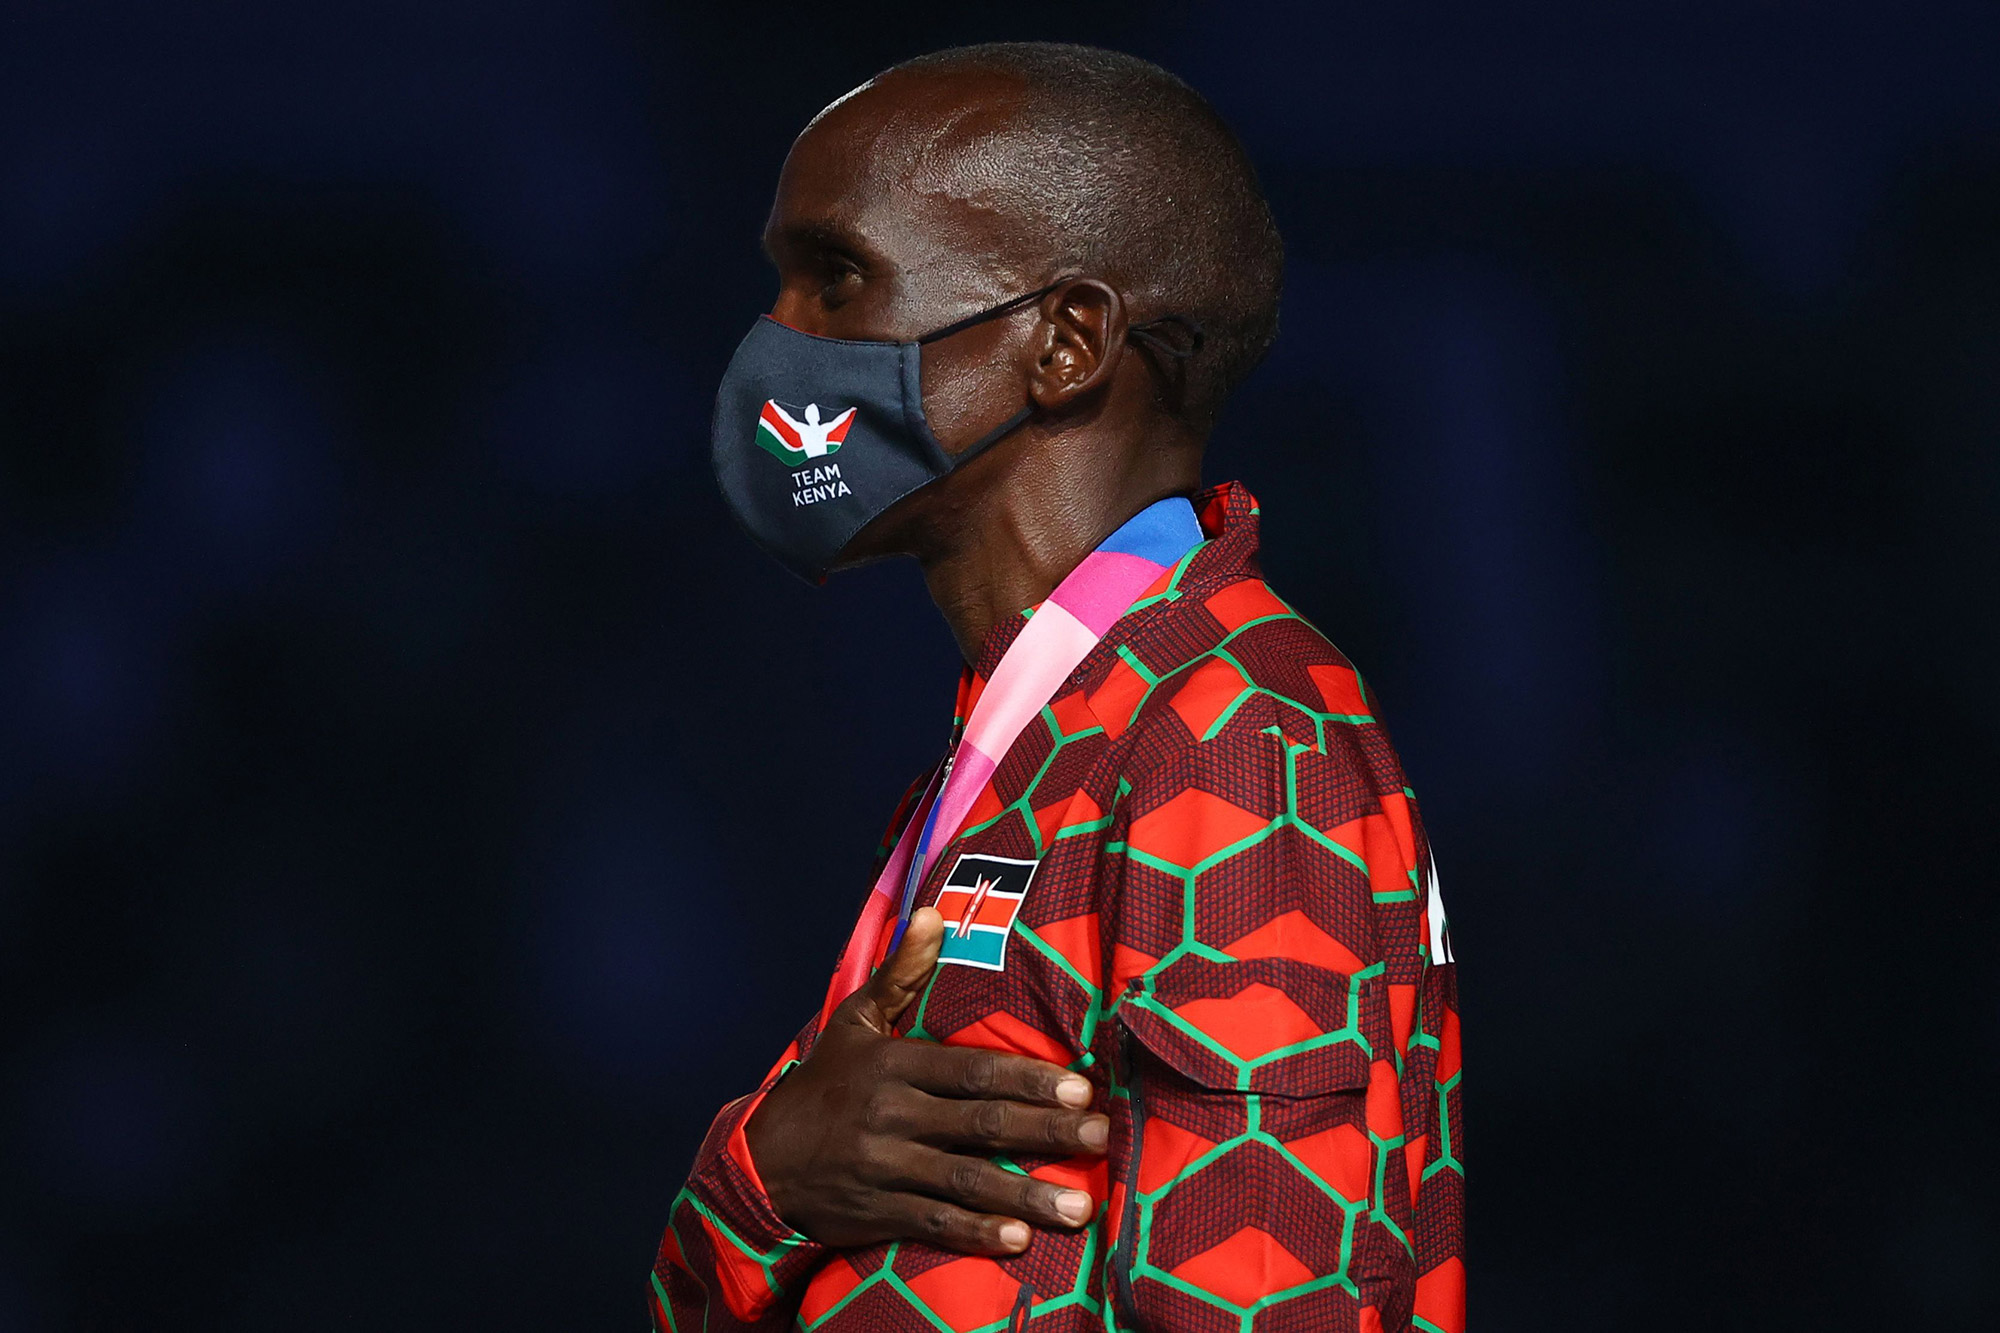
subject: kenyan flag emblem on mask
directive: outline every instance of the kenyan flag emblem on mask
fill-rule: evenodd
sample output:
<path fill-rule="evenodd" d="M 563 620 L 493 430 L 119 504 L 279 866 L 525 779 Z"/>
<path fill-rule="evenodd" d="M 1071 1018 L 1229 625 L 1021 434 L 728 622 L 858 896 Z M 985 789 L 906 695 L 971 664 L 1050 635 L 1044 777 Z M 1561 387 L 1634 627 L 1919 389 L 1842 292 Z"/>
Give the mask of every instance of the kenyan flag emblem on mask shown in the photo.
<path fill-rule="evenodd" d="M 838 452 L 857 411 L 852 406 L 826 422 L 817 403 L 808 403 L 801 411 L 768 399 L 761 410 L 756 435 L 756 442 L 768 452 L 795 468 Z"/>

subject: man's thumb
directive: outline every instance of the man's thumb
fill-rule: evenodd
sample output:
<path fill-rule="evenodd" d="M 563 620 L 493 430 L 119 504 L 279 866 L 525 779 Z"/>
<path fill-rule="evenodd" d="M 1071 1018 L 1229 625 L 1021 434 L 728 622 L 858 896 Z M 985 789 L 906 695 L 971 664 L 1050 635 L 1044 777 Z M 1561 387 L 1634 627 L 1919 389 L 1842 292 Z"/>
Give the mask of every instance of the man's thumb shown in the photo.
<path fill-rule="evenodd" d="M 858 1017 L 885 1035 L 918 995 L 937 963 L 943 937 L 943 918 L 934 908 L 926 907 L 915 911 L 899 944 L 863 987 L 861 1004 L 857 1006 Z"/>

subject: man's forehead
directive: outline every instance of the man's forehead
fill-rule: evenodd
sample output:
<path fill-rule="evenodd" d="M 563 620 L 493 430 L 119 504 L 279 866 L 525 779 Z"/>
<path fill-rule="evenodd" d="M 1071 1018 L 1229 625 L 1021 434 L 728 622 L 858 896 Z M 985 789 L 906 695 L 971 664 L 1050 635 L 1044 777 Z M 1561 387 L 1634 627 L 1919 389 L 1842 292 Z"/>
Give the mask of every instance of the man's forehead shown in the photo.
<path fill-rule="evenodd" d="M 1008 124 L 1027 90 L 1021 79 L 994 71 L 896 70 L 872 79 L 836 99 L 814 117 L 802 133 L 794 152 L 810 143 L 815 151 L 862 152 L 887 164 L 911 165 L 954 155 L 965 144 Z"/>
<path fill-rule="evenodd" d="M 987 72 L 929 73 L 897 71 L 860 86 L 822 110 L 795 142 L 781 176 L 779 210 L 772 222 L 828 226 L 890 223 L 896 213 L 935 224 L 939 212 L 992 213 L 1000 210 L 1005 185 L 978 146 L 1009 127 L 1025 90 L 1019 79 Z"/>

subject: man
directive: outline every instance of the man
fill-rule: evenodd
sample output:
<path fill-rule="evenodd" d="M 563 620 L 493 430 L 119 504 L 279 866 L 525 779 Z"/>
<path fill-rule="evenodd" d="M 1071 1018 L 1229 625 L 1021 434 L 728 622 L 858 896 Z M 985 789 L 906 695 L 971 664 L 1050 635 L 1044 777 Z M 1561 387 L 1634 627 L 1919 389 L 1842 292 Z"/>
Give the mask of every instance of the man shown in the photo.
<path fill-rule="evenodd" d="M 899 553 L 914 556 L 966 659 L 952 753 L 899 809 L 827 1000 L 756 1093 L 722 1110 L 674 1207 L 652 1280 L 657 1329 L 1462 1330 L 1462 1147 L 1453 971 L 1422 822 L 1368 692 L 1344 658 L 1260 580 L 1256 504 L 1240 485 L 1200 489 L 1201 450 L 1219 407 L 1274 337 L 1282 249 L 1242 149 L 1196 93 L 1145 61 L 1081 47 L 1007 44 L 947 51 L 899 66 L 831 105 L 800 135 L 784 167 L 765 239 L 782 281 L 776 305 L 739 348 L 718 396 L 714 451 L 724 497 L 758 542 L 803 575 Z"/>

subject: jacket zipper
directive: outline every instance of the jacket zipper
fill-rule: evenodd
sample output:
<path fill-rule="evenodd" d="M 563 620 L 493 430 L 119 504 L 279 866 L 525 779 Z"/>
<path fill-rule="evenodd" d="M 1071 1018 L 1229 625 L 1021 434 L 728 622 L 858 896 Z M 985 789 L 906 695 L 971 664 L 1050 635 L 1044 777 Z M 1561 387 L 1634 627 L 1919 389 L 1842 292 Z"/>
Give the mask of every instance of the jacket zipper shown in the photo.
<path fill-rule="evenodd" d="M 1136 1333 L 1142 1326 L 1131 1277 L 1137 1242 L 1139 1207 L 1138 1171 L 1145 1130 L 1145 1115 L 1140 1076 L 1132 1054 L 1132 1037 L 1129 1030 L 1120 1030 L 1120 1061 L 1128 1092 L 1131 1128 L 1124 1182 L 1125 1194 L 1118 1239 L 1112 1258 L 1114 1286 L 1107 1296 L 1113 1303 L 1115 1313 L 1122 1306 L 1122 1317 Z"/>
<path fill-rule="evenodd" d="M 1028 1283 L 1022 1282 L 1019 1288 L 1016 1301 L 1008 1319 L 1007 1333 L 1023 1333 L 1030 1316 L 1036 1293 Z"/>

